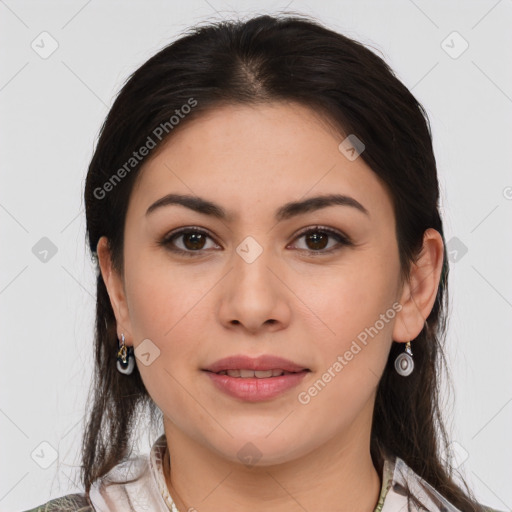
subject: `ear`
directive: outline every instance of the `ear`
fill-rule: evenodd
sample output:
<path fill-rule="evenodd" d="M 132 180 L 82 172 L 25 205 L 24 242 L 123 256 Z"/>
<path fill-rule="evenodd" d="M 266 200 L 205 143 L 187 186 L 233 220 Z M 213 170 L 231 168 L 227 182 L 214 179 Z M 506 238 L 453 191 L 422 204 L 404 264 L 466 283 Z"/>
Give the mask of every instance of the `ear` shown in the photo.
<path fill-rule="evenodd" d="M 442 270 L 444 245 L 441 234 L 433 228 L 429 228 L 424 233 L 422 249 L 417 261 L 411 267 L 411 272 L 409 280 L 403 287 L 400 303 L 403 307 L 398 314 L 393 330 L 393 340 L 399 342 L 407 342 L 417 337 L 423 328 L 426 320 L 432 310 L 436 297 Z"/>
<path fill-rule="evenodd" d="M 112 307 L 116 318 L 118 339 L 120 339 L 123 332 L 125 335 L 125 341 L 126 345 L 132 345 L 133 340 L 130 320 L 123 280 L 119 274 L 112 266 L 110 251 L 107 237 L 103 236 L 98 240 L 97 249 L 98 259 L 102 276 L 107 289 Z"/>

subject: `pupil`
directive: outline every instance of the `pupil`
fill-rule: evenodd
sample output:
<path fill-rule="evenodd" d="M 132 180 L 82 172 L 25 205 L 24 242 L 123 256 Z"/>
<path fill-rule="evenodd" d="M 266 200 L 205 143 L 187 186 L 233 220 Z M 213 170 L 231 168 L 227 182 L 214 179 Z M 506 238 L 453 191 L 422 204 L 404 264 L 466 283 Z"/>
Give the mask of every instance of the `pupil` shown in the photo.
<path fill-rule="evenodd" d="M 315 249 L 322 249 L 326 247 L 327 243 L 327 238 L 326 234 L 318 232 L 309 235 L 306 237 L 308 241 L 312 241 L 314 245 L 312 248 Z"/>

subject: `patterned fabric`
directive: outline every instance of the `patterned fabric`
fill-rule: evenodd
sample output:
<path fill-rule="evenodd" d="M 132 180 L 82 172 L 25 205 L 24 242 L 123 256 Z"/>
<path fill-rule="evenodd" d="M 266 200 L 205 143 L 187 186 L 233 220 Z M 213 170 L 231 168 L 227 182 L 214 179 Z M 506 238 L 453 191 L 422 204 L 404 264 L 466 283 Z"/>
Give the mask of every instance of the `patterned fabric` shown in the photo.
<path fill-rule="evenodd" d="M 25 512 L 95 512 L 90 502 L 87 498 L 84 493 L 74 493 L 51 500 L 45 504 L 44 504 Z"/>
<path fill-rule="evenodd" d="M 166 484 L 163 468 L 163 462 L 167 447 L 165 434 L 162 434 L 154 443 L 149 454 L 130 459 L 117 465 L 106 475 L 93 483 L 89 498 L 83 493 L 69 494 L 49 501 L 45 504 L 24 512 L 170 512 L 173 502 Z M 413 495 L 425 508 L 412 502 L 409 504 L 411 512 L 462 512 L 450 503 L 428 483 L 420 477 L 399 457 L 385 457 L 380 495 L 374 512 L 408 512 L 408 499 L 404 487 L 409 488 Z M 486 508 L 487 512 L 501 512 L 494 509 Z"/>

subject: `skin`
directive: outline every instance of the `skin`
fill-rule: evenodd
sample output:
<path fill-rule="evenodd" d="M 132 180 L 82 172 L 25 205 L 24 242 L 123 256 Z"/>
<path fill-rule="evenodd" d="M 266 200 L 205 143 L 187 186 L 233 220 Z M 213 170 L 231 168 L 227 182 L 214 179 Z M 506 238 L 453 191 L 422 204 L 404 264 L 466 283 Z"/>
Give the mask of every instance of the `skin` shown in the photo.
<path fill-rule="evenodd" d="M 119 338 L 124 332 L 127 344 L 136 347 L 148 337 L 161 353 L 148 367 L 135 358 L 147 391 L 162 411 L 170 461 L 166 459 L 165 474 L 170 493 L 181 512 L 193 507 L 203 512 L 223 510 L 260 511 L 263 505 L 274 512 L 308 511 L 374 511 L 382 484 L 370 455 L 371 422 L 377 386 L 385 366 L 392 341 L 406 342 L 418 336 L 433 306 L 439 282 L 443 256 L 442 236 L 432 228 L 425 232 L 421 257 L 412 268 L 410 280 L 402 285 L 391 197 L 376 175 L 360 157 L 351 162 L 337 149 L 343 138 L 307 107 L 291 103 L 275 103 L 262 106 L 222 106 L 183 126 L 145 164 L 129 202 L 125 231 L 125 269 L 123 277 L 112 269 L 105 236 L 99 241 L 97 249 L 102 273 L 117 320 Z M 249 355 L 276 354 L 312 369 L 299 386 L 263 403 L 245 402 L 218 391 L 200 369 L 227 355 L 244 353 Z M 372 326 L 396 301 L 403 307 L 308 404 L 300 404 L 296 396 L 311 387 L 365 328 Z M 349 195 L 364 205 L 370 216 L 348 206 L 331 206 L 276 223 L 273 211 L 287 202 L 335 192 Z M 147 207 L 170 192 L 200 196 L 221 205 L 236 217 L 226 222 L 178 205 L 166 206 L 145 217 Z M 157 243 L 175 228 L 197 226 L 210 233 L 201 249 L 192 257 L 177 254 Z M 317 224 L 337 230 L 349 237 L 354 245 L 342 246 L 330 235 L 326 249 L 297 233 Z M 264 250 L 256 260 L 248 264 L 235 250 L 247 236 L 252 236 Z M 255 466 L 246 466 L 236 453 L 250 441 L 262 455 Z M 192 252 L 195 244 L 183 236 L 174 239 L 174 246 Z"/>

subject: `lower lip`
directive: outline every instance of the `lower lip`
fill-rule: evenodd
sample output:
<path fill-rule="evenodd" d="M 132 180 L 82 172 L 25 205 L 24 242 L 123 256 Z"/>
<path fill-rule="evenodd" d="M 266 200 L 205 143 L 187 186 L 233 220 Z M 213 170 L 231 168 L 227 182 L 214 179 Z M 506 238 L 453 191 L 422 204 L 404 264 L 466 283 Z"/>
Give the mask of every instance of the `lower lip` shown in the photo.
<path fill-rule="evenodd" d="M 260 378 L 249 378 L 231 377 L 227 375 L 221 375 L 209 371 L 205 371 L 212 381 L 215 386 L 220 390 L 233 397 L 248 401 L 255 402 L 267 400 L 277 396 L 286 391 L 298 385 L 304 377 L 309 371 L 305 371 L 283 375 L 278 377 Z"/>

